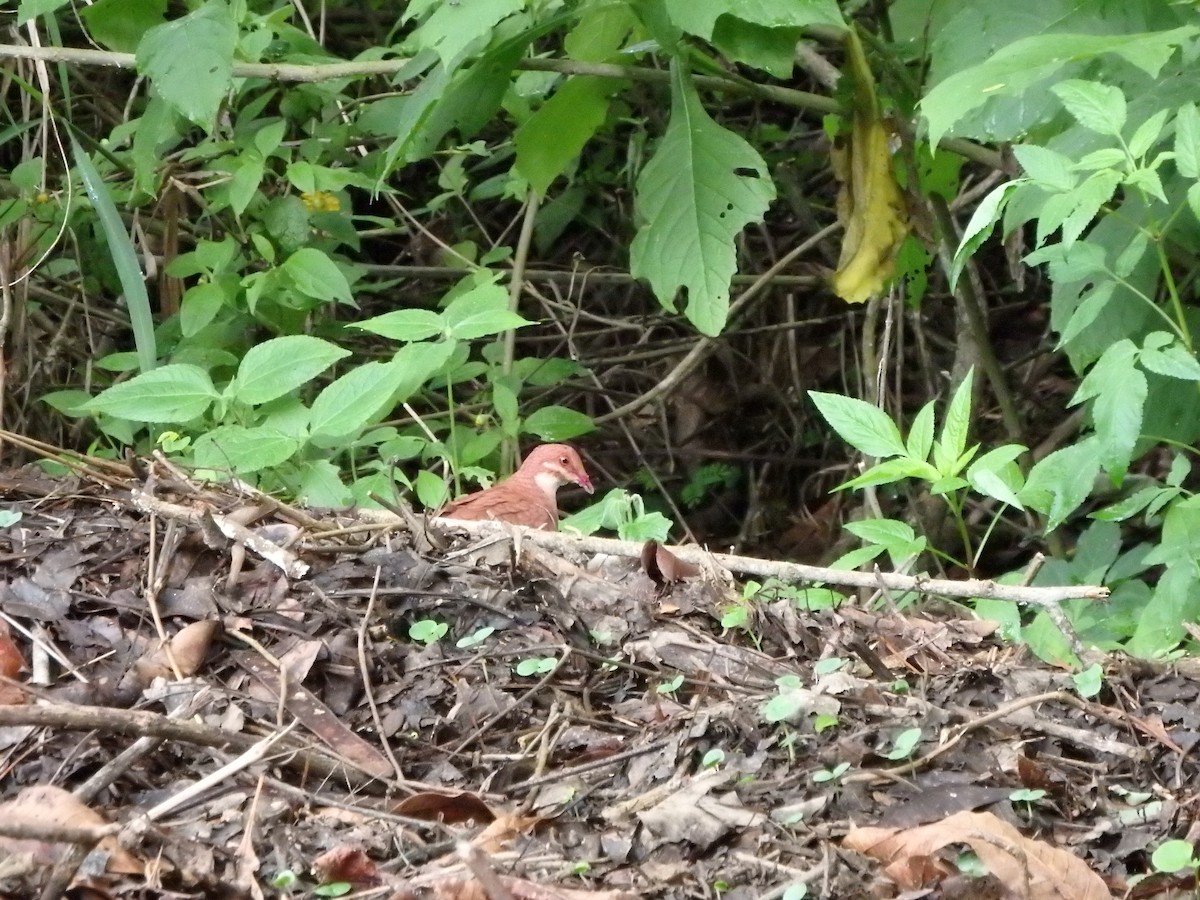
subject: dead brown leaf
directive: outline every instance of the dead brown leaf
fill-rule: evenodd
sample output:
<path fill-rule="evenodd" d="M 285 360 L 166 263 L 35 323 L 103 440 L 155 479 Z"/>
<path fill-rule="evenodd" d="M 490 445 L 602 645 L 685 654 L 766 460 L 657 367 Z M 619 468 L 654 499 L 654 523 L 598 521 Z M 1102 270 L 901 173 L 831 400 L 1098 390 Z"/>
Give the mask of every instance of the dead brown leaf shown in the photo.
<path fill-rule="evenodd" d="M 950 844 L 968 844 L 981 859 L 991 874 L 1018 896 L 1031 900 L 1108 900 L 1110 894 L 1103 880 L 1082 861 L 1072 854 L 1041 841 L 1029 839 L 991 813 L 961 812 L 938 822 L 905 830 L 871 827 L 852 829 L 843 840 L 843 846 L 885 862 L 885 873 L 906 890 L 929 886 L 925 880 L 934 872 L 927 859 Z"/>

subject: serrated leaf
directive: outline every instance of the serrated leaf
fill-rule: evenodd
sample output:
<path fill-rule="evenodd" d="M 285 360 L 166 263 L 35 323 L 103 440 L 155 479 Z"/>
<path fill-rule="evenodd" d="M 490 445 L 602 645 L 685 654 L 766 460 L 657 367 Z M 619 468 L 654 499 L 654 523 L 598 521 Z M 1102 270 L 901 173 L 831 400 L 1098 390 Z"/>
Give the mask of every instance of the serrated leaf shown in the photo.
<path fill-rule="evenodd" d="M 325 443 L 344 440 L 356 435 L 383 410 L 392 406 L 394 392 L 409 378 L 409 373 L 393 362 L 369 362 L 355 368 L 326 386 L 314 400 L 310 416 L 312 437 L 316 442 Z"/>
<path fill-rule="evenodd" d="M 444 327 L 442 318 L 438 313 L 423 309 L 403 309 L 390 312 L 356 323 L 349 323 L 349 327 L 366 330 L 392 340 L 408 342 L 419 341 L 442 334 Z"/>
<path fill-rule="evenodd" d="M 231 472 L 238 475 L 242 475 L 277 466 L 293 456 L 299 446 L 299 441 L 273 428 L 261 426 L 221 425 L 196 438 L 194 446 L 193 462 L 197 467 Z"/>
<path fill-rule="evenodd" d="M 950 276 L 950 288 L 954 288 L 966 262 L 990 235 L 995 225 L 1000 219 L 1011 195 L 1024 181 L 1019 180 L 1007 182 L 992 190 L 978 205 L 969 220 L 954 256 Z"/>
<path fill-rule="evenodd" d="M 1189 206 L 1195 218 L 1200 220 L 1200 181 L 1189 186 L 1186 197 Z"/>
<path fill-rule="evenodd" d="M 297 290 L 309 297 L 325 301 L 352 302 L 353 298 L 348 281 L 343 273 L 325 252 L 314 247 L 306 247 L 298 250 L 287 259 L 280 268 L 287 273 Z"/>
<path fill-rule="evenodd" d="M 242 359 L 232 389 L 233 399 L 251 406 L 257 406 L 278 398 L 292 391 L 316 377 L 339 360 L 349 356 L 350 352 L 330 342 L 307 335 L 292 335 L 271 339 L 252 347 Z"/>
<path fill-rule="evenodd" d="M 1193 39 L 1200 30 L 1191 24 L 1176 29 L 1135 34 L 1101 35 L 1070 33 L 1039 34 L 1017 40 L 988 55 L 981 63 L 958 72 L 935 85 L 921 102 L 920 107 L 928 125 L 930 141 L 936 147 L 953 125 L 994 96 L 1017 97 L 1031 86 L 1053 74 L 1069 63 L 1080 63 L 1106 53 L 1115 53 L 1154 78 L 1178 46 Z"/>
<path fill-rule="evenodd" d="M 813 391 L 808 391 L 809 395 L 824 418 L 843 440 L 861 452 L 873 457 L 882 458 L 905 455 L 905 447 L 898 428 L 893 420 L 882 410 L 864 401 L 836 394 Z"/>
<path fill-rule="evenodd" d="M 863 487 L 894 483 L 906 478 L 917 478 L 932 482 L 938 478 L 938 471 L 929 463 L 901 456 L 888 459 L 873 466 L 854 478 L 838 486 L 836 490 L 855 490 Z"/>
<path fill-rule="evenodd" d="M 524 420 L 521 430 L 526 433 L 535 434 L 544 441 L 551 442 L 567 441 L 595 430 L 596 426 L 589 416 L 561 406 L 548 406 L 537 410 Z"/>
<path fill-rule="evenodd" d="M 1059 346 L 1065 346 L 1096 320 L 1111 298 L 1117 286 L 1115 282 L 1106 281 L 1098 284 L 1096 288 L 1085 294 L 1072 314 L 1060 339 Z"/>
<path fill-rule="evenodd" d="M 1190 102 L 1180 107 L 1175 122 L 1175 164 L 1180 174 L 1187 178 L 1194 179 L 1200 178 L 1200 112 L 1194 102 Z"/>
<path fill-rule="evenodd" d="M 1152 115 L 1138 127 L 1128 143 L 1129 153 L 1136 159 L 1140 159 L 1145 156 L 1161 136 L 1169 111 L 1163 108 Z"/>
<path fill-rule="evenodd" d="M 672 112 L 666 133 L 638 179 L 635 202 L 639 217 L 645 222 L 631 244 L 631 274 L 649 280 L 660 303 L 673 310 L 675 293 L 682 287 L 688 291 L 686 314 L 699 331 L 710 336 L 718 334 L 727 320 L 730 282 L 736 269 L 735 237 L 748 223 L 760 221 L 776 192 L 762 156 L 744 139 L 714 122 L 702 105 L 687 71 L 674 58 L 671 65 Z"/>
<path fill-rule="evenodd" d="M 486 283 L 477 286 L 452 301 L 442 314 L 446 334 L 457 340 L 470 340 L 495 335 L 505 331 L 533 324 L 508 308 L 509 302 L 508 292 L 498 284 Z"/>
<path fill-rule="evenodd" d="M 1048 148 L 1030 144 L 1018 144 L 1013 147 L 1013 153 L 1023 170 L 1031 180 L 1039 184 L 1058 191 L 1066 191 L 1075 187 L 1079 180 L 1073 169 L 1073 162 L 1070 157 Z"/>
<path fill-rule="evenodd" d="M 1200 381 L 1200 362 L 1182 346 L 1174 345 L 1165 349 L 1144 349 L 1139 355 L 1139 362 L 1145 369 L 1160 375 L 1183 380 Z"/>
<path fill-rule="evenodd" d="M 214 282 L 202 282 L 187 289 L 182 298 L 180 309 L 180 327 L 184 337 L 193 337 L 211 322 L 225 305 L 225 294 L 220 285 Z"/>
<path fill-rule="evenodd" d="M 1119 88 L 1091 81 L 1071 79 L 1052 86 L 1051 90 L 1061 101 L 1070 114 L 1082 125 L 1098 133 L 1111 136 L 1120 136 L 1126 120 L 1127 106 L 1124 94 Z"/>
<path fill-rule="evenodd" d="M 935 406 L 934 402 L 930 401 L 924 405 L 913 420 L 906 444 L 907 455 L 910 459 L 922 461 L 927 460 L 933 443 L 935 423 L 934 424 Z"/>
<path fill-rule="evenodd" d="M 943 475 L 956 475 L 961 468 L 958 464 L 966 448 L 966 443 L 970 428 L 971 395 L 973 384 L 973 368 L 967 374 L 956 390 L 947 409 L 939 439 L 934 446 L 934 464 Z M 938 455 L 939 448 L 944 456 L 939 462 Z"/>
<path fill-rule="evenodd" d="M 439 2 L 433 5 L 433 12 L 413 33 L 411 39 L 418 47 L 435 51 L 448 69 L 457 65 L 464 50 L 473 43 L 490 35 L 494 27 L 504 19 L 520 11 L 524 5 L 522 0 L 468 0 L 468 2 Z M 430 4 L 410 3 L 405 18 L 420 16 Z"/>
<path fill-rule="evenodd" d="M 1127 161 L 1126 153 L 1121 148 L 1102 148 L 1084 155 L 1071 167 L 1076 170 L 1089 171 L 1101 169 L 1113 169 L 1122 168 Z"/>
<path fill-rule="evenodd" d="M 874 518 L 846 522 L 843 527 L 847 531 L 865 541 L 872 543 L 886 545 L 901 543 L 910 543 L 916 539 L 916 535 L 912 527 L 906 523 L 898 520 Z"/>
<path fill-rule="evenodd" d="M 196 366 L 185 364 L 168 364 L 138 375 L 128 381 L 112 386 L 87 403 L 88 411 L 101 412 L 138 422 L 181 424 L 201 416 L 219 395 L 206 371 Z"/>
<path fill-rule="evenodd" d="M 1099 444 L 1094 437 L 1051 453 L 1033 466 L 1019 495 L 1021 501 L 1028 507 L 1033 508 L 1047 517 L 1046 530 L 1050 531 L 1060 526 L 1073 511 L 1078 508 L 1091 493 L 1100 468 L 1098 453 Z"/>
<path fill-rule="evenodd" d="M 1128 468 L 1136 442 L 1140 436 L 1148 385 L 1144 374 L 1140 370 L 1123 367 L 1118 371 L 1106 372 L 1099 385 L 1092 412 L 1097 436 L 1100 441 L 1100 463 L 1118 485 Z"/>
<path fill-rule="evenodd" d="M 232 61 L 238 38 L 238 28 L 228 4 L 221 0 L 209 0 L 196 10 L 181 18 L 153 28 L 146 32 L 138 46 L 136 57 L 138 71 L 150 79 L 159 95 L 189 120 L 207 129 L 212 129 L 220 105 L 231 85 Z"/>
<path fill-rule="evenodd" d="M 732 5 L 727 0 L 666 0 L 666 8 L 672 22 L 683 30 L 709 40 L 720 17 L 728 14 L 750 23 L 771 28 L 802 27 L 821 25 L 844 29 L 846 24 L 834 0 L 742 0 Z"/>
<path fill-rule="evenodd" d="M 984 469 L 967 478 L 968 483 L 978 492 L 1019 509 L 1023 509 L 1016 490 L 998 472 Z"/>

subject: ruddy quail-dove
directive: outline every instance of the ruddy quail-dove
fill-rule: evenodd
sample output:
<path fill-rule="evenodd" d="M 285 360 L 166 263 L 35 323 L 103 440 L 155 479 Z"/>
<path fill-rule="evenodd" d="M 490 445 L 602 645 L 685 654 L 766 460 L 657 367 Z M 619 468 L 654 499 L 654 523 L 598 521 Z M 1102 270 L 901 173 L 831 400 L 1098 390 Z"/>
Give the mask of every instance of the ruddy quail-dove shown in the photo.
<path fill-rule="evenodd" d="M 562 444 L 545 444 L 534 448 L 513 475 L 489 488 L 469 494 L 449 503 L 438 512 L 439 517 L 466 520 L 494 520 L 544 530 L 556 530 L 558 525 L 557 490 L 561 485 L 572 483 L 579 485 L 590 495 L 594 488 L 578 454 L 573 448 Z"/>

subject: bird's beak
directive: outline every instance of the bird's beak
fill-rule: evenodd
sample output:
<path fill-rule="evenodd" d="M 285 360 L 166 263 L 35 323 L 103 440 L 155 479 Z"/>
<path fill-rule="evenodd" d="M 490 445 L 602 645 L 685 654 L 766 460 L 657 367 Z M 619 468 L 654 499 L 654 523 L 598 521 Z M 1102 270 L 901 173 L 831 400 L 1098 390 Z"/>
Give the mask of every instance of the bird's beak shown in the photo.
<path fill-rule="evenodd" d="M 585 474 L 580 474 L 577 479 L 577 484 L 584 489 L 586 493 L 590 494 L 594 493 L 594 487 L 589 477 Z"/>

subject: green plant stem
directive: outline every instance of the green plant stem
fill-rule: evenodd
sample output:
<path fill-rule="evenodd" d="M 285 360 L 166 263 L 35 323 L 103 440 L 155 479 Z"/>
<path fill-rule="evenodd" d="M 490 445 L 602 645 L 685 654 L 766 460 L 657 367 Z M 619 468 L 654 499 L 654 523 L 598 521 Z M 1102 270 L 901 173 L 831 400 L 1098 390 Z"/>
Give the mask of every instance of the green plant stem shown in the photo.
<path fill-rule="evenodd" d="M 1194 352 L 1192 339 L 1182 305 L 1177 285 L 1174 279 L 1166 253 L 1163 241 L 1155 241 L 1156 250 L 1163 274 L 1164 280 L 1175 316 L 1179 335 L 1190 353 Z"/>

